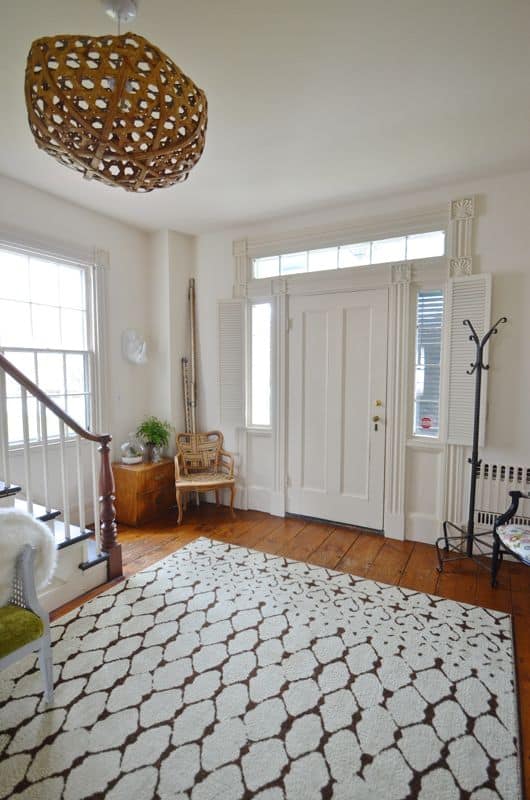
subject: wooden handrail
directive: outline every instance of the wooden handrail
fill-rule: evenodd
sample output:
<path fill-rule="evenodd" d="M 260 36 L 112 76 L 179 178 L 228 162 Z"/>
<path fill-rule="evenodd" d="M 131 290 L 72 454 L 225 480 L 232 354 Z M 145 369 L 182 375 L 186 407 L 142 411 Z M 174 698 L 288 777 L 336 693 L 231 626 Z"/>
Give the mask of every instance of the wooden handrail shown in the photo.
<path fill-rule="evenodd" d="M 41 389 L 4 356 L 0 352 L 0 367 L 14 380 L 48 409 L 80 437 L 99 444 L 98 450 L 101 458 L 99 476 L 99 509 L 101 542 L 102 550 L 108 553 L 109 557 L 108 566 L 108 578 L 112 579 L 122 575 L 121 546 L 117 541 L 117 530 L 115 506 L 115 486 L 110 457 L 110 444 L 113 437 L 109 434 L 95 434 L 85 429 L 80 425 L 61 408 Z"/>
<path fill-rule="evenodd" d="M 61 408 L 42 390 L 26 376 L 0 352 L 0 367 L 31 394 L 51 411 L 54 415 L 58 417 L 70 428 L 83 438 L 95 442 L 103 443 L 112 441 L 111 434 L 95 434 L 88 431 L 80 425 Z"/>

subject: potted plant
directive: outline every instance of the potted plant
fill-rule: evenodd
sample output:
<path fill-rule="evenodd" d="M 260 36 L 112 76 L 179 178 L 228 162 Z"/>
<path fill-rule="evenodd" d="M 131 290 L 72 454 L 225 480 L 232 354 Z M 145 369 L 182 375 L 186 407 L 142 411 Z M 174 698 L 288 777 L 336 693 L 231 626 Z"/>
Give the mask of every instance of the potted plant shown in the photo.
<path fill-rule="evenodd" d="M 149 449 L 151 462 L 160 462 L 164 448 L 168 445 L 170 432 L 172 426 L 167 422 L 161 420 L 154 416 L 150 416 L 141 422 L 136 431 L 138 437 L 146 444 Z"/>

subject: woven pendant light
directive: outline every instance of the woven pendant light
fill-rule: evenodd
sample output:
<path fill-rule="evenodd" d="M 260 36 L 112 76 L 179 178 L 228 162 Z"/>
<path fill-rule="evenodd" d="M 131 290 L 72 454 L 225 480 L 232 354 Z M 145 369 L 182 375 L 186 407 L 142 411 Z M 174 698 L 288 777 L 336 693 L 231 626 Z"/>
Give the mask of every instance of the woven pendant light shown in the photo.
<path fill-rule="evenodd" d="M 25 94 L 30 127 L 38 146 L 61 163 L 78 171 L 84 175 L 133 192 L 146 192 L 184 181 L 201 156 L 204 149 L 207 123 L 207 102 L 205 94 L 160 50 L 144 38 L 135 33 L 99 37 L 68 35 L 41 38 L 33 42 L 28 56 L 25 80 Z"/>

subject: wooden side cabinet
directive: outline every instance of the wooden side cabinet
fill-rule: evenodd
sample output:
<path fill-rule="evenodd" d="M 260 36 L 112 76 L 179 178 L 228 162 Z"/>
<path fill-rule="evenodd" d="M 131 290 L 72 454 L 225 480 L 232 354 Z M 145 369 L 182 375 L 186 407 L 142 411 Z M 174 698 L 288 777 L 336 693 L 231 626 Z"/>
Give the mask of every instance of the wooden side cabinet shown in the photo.
<path fill-rule="evenodd" d="M 113 469 L 116 491 L 116 514 L 118 522 L 126 525 L 137 526 L 162 516 L 176 503 L 175 494 L 175 480 L 174 463 L 172 459 L 167 458 L 155 463 L 143 463 L 132 465 L 126 465 L 118 462 L 113 464 Z"/>

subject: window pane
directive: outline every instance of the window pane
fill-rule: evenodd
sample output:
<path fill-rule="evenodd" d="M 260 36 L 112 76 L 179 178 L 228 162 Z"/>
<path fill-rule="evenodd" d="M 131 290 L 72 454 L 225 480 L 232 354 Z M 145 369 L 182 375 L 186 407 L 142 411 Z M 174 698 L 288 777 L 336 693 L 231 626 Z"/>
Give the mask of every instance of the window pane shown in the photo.
<path fill-rule="evenodd" d="M 337 246 L 332 248 L 321 249 L 309 251 L 308 258 L 308 268 L 309 272 L 337 269 L 338 254 L 338 250 Z"/>
<path fill-rule="evenodd" d="M 83 393 L 88 390 L 88 375 L 85 375 L 85 364 L 86 360 L 84 355 L 80 354 L 66 354 L 66 379 L 67 385 L 66 390 L 68 394 Z"/>
<path fill-rule="evenodd" d="M 34 258 L 30 258 L 30 278 L 31 298 L 34 303 L 46 305 L 59 305 L 59 275 L 60 265 L 40 259 Z"/>
<path fill-rule="evenodd" d="M 38 353 L 38 380 L 39 386 L 47 395 L 64 395 L 65 392 L 64 379 L 63 354 L 59 353 Z M 53 400 L 57 401 L 56 396 Z"/>
<path fill-rule="evenodd" d="M 20 397 L 6 400 L 8 428 L 8 434 L 9 444 L 21 444 L 24 439 L 22 404 Z M 28 423 L 29 441 L 38 441 L 37 408 L 37 401 L 32 397 L 28 395 L 27 400 Z"/>
<path fill-rule="evenodd" d="M 62 331 L 62 347 L 70 349 L 84 349 L 86 346 L 86 316 L 85 312 L 71 309 L 61 309 Z"/>
<path fill-rule="evenodd" d="M 6 358 L 12 363 L 25 375 L 35 383 L 35 370 L 34 355 L 32 351 L 31 353 L 6 350 L 5 353 Z M 19 397 L 21 393 L 19 384 L 6 374 L 6 397 Z"/>
<path fill-rule="evenodd" d="M 69 395 L 67 398 L 67 413 L 77 422 L 86 429 L 88 421 L 86 417 L 86 399 L 85 395 Z"/>
<path fill-rule="evenodd" d="M 307 261 L 308 253 L 306 252 L 292 253 L 280 256 L 281 275 L 293 274 L 298 273 L 307 272 Z"/>
<path fill-rule="evenodd" d="M 254 278 L 259 279 L 279 276 L 279 256 L 274 256 L 276 257 L 254 259 L 253 265 L 254 267 Z"/>
<path fill-rule="evenodd" d="M 440 416 L 439 412 L 441 356 L 443 316 L 443 292 L 439 290 L 418 292 L 416 320 L 417 324 L 415 366 L 414 409 L 414 434 L 433 437 L 439 436 Z"/>
<path fill-rule="evenodd" d="M 60 312 L 58 308 L 46 305 L 32 304 L 31 308 L 33 332 L 33 342 L 36 347 L 43 348 L 57 348 L 61 346 Z"/>
<path fill-rule="evenodd" d="M 253 305 L 251 309 L 251 398 L 250 425 L 268 426 L 271 422 L 270 410 L 271 390 L 271 303 L 262 303 Z"/>
<path fill-rule="evenodd" d="M 406 258 L 408 259 L 432 257 L 445 255 L 445 231 L 436 231 L 421 234 L 409 235 L 407 238 L 407 247 Z"/>
<path fill-rule="evenodd" d="M 8 299 L 29 301 L 29 277 L 28 260 L 27 256 L 19 254 L 6 250 L 0 250 L 0 297 Z"/>
<path fill-rule="evenodd" d="M 60 305 L 70 308 L 85 309 L 84 284 L 84 273 L 81 269 L 62 265 L 60 268 Z"/>
<path fill-rule="evenodd" d="M 383 263 L 391 261 L 400 261 L 405 259 L 406 251 L 406 236 L 386 239 L 378 240 L 372 242 L 372 253 L 371 262 L 375 264 L 379 263 Z"/>
<path fill-rule="evenodd" d="M 339 268 L 345 268 L 357 266 L 369 265 L 371 261 L 371 243 L 368 242 L 349 245 L 341 245 L 339 249 Z"/>
<path fill-rule="evenodd" d="M 0 346 L 25 347 L 32 345 L 30 307 L 27 303 L 5 300 L 0 300 Z"/>
<path fill-rule="evenodd" d="M 59 437 L 59 419 L 53 414 L 48 410 L 46 410 L 46 430 L 48 439 L 53 439 Z M 57 401 L 57 397 L 53 397 L 54 401 Z"/>

